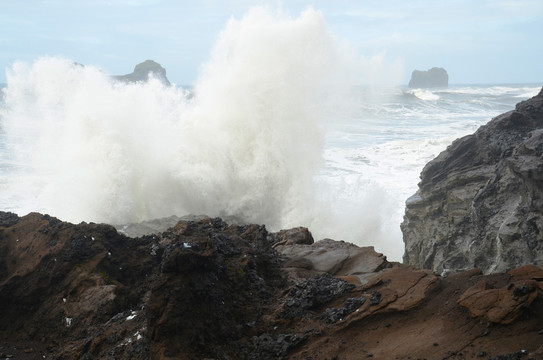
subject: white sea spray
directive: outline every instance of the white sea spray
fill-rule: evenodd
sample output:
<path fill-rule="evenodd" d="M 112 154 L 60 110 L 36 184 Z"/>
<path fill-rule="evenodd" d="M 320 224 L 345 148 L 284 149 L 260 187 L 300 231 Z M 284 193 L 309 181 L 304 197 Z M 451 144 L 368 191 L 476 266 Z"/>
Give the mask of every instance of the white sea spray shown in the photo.
<path fill-rule="evenodd" d="M 245 221 L 265 224 L 272 230 L 288 227 L 333 221 L 328 206 L 317 199 L 314 176 L 323 165 L 322 155 L 324 139 L 321 126 L 332 99 L 349 80 L 348 69 L 353 62 L 328 30 L 321 13 L 310 8 L 297 17 L 276 13 L 264 8 L 253 8 L 241 20 L 231 19 L 221 33 L 208 61 L 203 67 L 192 98 L 180 88 L 166 86 L 153 78 L 149 82 L 128 84 L 115 81 L 95 67 L 83 66 L 63 58 L 43 57 L 30 64 L 18 62 L 9 70 L 3 118 L 11 160 L 19 167 L 9 175 L 9 203 L 16 204 L 17 212 L 42 211 L 72 222 L 87 221 L 117 223 L 134 222 L 171 215 L 202 214 L 213 216 L 234 216 Z"/>

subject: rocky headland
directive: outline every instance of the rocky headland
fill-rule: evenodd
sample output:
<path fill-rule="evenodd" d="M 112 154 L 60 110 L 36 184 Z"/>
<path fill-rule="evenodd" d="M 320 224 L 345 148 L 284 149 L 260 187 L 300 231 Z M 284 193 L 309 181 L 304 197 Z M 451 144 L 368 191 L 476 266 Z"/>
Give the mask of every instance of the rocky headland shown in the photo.
<path fill-rule="evenodd" d="M 412 73 L 411 78 L 408 84 L 408 88 L 425 88 L 444 87 L 448 87 L 448 75 L 445 69 L 436 67 L 434 67 L 426 71 L 414 70 Z"/>
<path fill-rule="evenodd" d="M 389 261 L 370 247 L 361 248 L 345 242 L 327 239 L 315 242 L 307 228 L 298 228 L 271 233 L 259 225 L 230 225 L 218 218 L 179 222 L 165 232 L 131 239 L 108 225 L 67 223 L 46 215 L 33 213 L 23 217 L 0 211 L 0 358 L 23 359 L 438 359 L 542 359 L 543 267 L 529 265 L 504 273 L 484 276 L 479 269 L 443 277 L 432 272 Z"/>
<path fill-rule="evenodd" d="M 527 264 L 543 265 L 543 90 L 536 96 L 518 104 L 514 110 L 498 116 L 472 134 L 457 140 L 423 168 L 418 192 L 407 201 L 406 213 L 402 227 L 405 245 L 404 262 L 422 268 L 430 269 L 438 273 L 456 272 L 478 267 L 486 274 L 506 271 Z"/>

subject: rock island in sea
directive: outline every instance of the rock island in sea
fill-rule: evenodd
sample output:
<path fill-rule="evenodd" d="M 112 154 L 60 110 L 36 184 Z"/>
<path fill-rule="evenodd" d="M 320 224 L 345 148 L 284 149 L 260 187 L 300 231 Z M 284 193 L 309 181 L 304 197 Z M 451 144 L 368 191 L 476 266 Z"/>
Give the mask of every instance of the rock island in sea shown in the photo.
<path fill-rule="evenodd" d="M 437 67 L 435 67 L 426 71 L 414 70 L 412 73 L 411 78 L 408 84 L 408 88 L 425 88 L 444 87 L 448 87 L 448 75 L 445 69 Z"/>
<path fill-rule="evenodd" d="M 147 81 L 149 78 L 149 76 L 154 76 L 159 80 L 166 85 L 171 85 L 170 82 L 166 76 L 166 70 L 158 63 L 152 60 L 147 60 L 143 62 L 136 65 L 133 72 L 129 74 L 123 75 L 114 76 L 115 79 L 127 82 Z"/>

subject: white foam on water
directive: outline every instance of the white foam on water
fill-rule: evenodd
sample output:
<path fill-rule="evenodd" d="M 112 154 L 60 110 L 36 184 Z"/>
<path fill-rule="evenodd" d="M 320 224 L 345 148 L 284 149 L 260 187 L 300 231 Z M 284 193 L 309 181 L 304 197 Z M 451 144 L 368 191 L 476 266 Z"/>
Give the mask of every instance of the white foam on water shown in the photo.
<path fill-rule="evenodd" d="M 441 99 L 440 98 L 440 96 L 433 92 L 429 90 L 425 89 L 413 89 L 406 92 L 412 95 L 421 100 L 433 101 Z"/>

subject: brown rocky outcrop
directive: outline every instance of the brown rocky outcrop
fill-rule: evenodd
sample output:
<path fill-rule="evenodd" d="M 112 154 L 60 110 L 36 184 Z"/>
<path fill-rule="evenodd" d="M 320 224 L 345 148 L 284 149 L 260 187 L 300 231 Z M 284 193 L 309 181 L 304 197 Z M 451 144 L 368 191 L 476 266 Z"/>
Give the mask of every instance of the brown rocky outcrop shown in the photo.
<path fill-rule="evenodd" d="M 0 357 L 16 359 L 374 359 L 461 359 L 490 358 L 517 359 L 529 354 L 538 359 L 543 319 L 543 267 L 527 266 L 502 274 L 485 276 L 478 270 L 443 277 L 405 265 L 390 262 L 371 248 L 362 248 L 340 241 L 327 240 L 314 242 L 308 229 L 299 228 L 273 233 L 258 225 L 229 225 L 220 219 L 205 218 L 197 221 L 181 221 L 164 233 L 129 239 L 108 225 L 86 224 L 73 225 L 49 216 L 35 213 L 22 217 L 0 211 Z"/>
<path fill-rule="evenodd" d="M 517 104 L 516 109 L 497 117 L 471 135 L 456 140 L 423 169 L 418 192 L 406 202 L 406 212 L 402 226 L 405 245 L 404 262 L 418 267 L 431 269 L 439 273 L 455 272 L 479 267 L 485 274 L 505 271 L 527 264 L 543 264 L 543 89 L 537 96 Z"/>
<path fill-rule="evenodd" d="M 507 286 L 497 288 L 490 286 L 487 280 L 483 280 L 477 283 L 465 291 L 458 301 L 459 304 L 467 308 L 473 317 L 482 317 L 492 323 L 508 324 L 515 320 L 523 309 L 529 307 L 533 301 L 537 298 L 540 283 L 536 279 L 541 279 L 539 276 L 534 278 L 525 268 L 519 268 L 512 272 L 513 277 Z M 539 275 L 541 275 L 541 268 L 537 268 Z"/>

